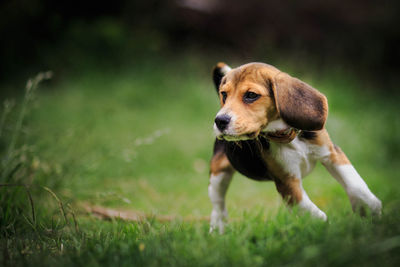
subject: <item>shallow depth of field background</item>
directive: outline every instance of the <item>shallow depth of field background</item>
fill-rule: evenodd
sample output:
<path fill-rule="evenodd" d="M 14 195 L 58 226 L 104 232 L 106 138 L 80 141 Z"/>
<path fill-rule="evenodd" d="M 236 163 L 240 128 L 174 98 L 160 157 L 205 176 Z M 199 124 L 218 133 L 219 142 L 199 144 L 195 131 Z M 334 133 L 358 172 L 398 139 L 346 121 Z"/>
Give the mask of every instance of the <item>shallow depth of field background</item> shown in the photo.
<path fill-rule="evenodd" d="M 329 0 L 304 2 L 203 0 L 149 1 L 122 1 L 114 3 L 82 3 L 78 1 L 14 0 L 0 3 L 0 102 L 0 133 L 1 169 L 0 192 L 0 265 L 147 265 L 205 266 L 216 265 L 258 266 L 275 265 L 397 265 L 400 261 L 400 197 L 399 156 L 400 150 L 399 89 L 399 3 L 395 1 L 351 1 L 344 4 Z M 371 189 L 383 201 L 384 213 L 380 220 L 354 216 L 344 191 L 320 164 L 303 183 L 310 197 L 330 218 L 329 223 L 323 223 L 286 211 L 273 183 L 258 183 L 236 174 L 227 195 L 230 225 L 225 236 L 208 235 L 208 222 L 204 219 L 211 211 L 207 190 L 210 158 L 214 139 L 212 125 L 219 103 L 211 78 L 211 69 L 220 60 L 234 67 L 253 61 L 267 62 L 312 85 L 328 97 L 330 111 L 327 128 L 333 140 L 348 156 Z M 143 221 L 101 220 L 86 211 L 92 205 L 114 210 L 143 213 L 149 217 Z M 44 81 L 26 97 L 26 82 L 38 73 L 51 70 L 53 78 Z M 172 221 L 160 223 L 162 216 L 173 217 Z"/>

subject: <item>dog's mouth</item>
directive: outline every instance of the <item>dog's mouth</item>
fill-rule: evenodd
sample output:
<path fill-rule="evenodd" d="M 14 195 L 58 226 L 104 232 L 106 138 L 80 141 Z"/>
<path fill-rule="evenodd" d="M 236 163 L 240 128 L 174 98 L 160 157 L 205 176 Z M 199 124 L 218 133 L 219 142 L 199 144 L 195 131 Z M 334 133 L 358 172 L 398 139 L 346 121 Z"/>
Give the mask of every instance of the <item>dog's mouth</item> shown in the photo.
<path fill-rule="evenodd" d="M 259 136 L 259 132 L 251 132 L 253 133 L 250 133 L 239 135 L 222 134 L 218 136 L 216 137 L 221 140 L 232 141 L 242 141 L 255 139 Z"/>
<path fill-rule="evenodd" d="M 232 141 L 243 141 L 256 139 L 260 137 L 268 139 L 271 141 L 279 143 L 288 143 L 292 141 L 297 135 L 299 131 L 296 129 L 290 127 L 284 129 L 267 132 L 263 132 L 259 131 L 247 133 L 246 134 L 234 135 L 221 133 L 221 134 L 216 137 L 221 140 Z"/>

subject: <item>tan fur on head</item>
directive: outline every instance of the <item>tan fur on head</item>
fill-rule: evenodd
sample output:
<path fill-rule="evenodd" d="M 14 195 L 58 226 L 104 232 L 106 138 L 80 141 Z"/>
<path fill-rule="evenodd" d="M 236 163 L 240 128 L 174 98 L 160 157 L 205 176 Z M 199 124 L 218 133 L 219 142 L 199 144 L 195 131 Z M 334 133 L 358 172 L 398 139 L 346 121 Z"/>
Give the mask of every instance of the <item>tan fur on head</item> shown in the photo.
<path fill-rule="evenodd" d="M 220 137 L 228 136 L 231 140 L 233 135 L 240 139 L 254 138 L 272 121 L 281 118 L 290 126 L 298 129 L 307 130 L 319 130 L 323 128 L 327 117 L 328 108 L 325 96 L 307 84 L 285 73 L 281 72 L 273 66 L 261 63 L 250 63 L 231 70 L 225 63 L 219 63 L 214 70 L 214 74 L 219 74 L 216 85 L 220 98 L 222 108 L 218 114 L 228 115 L 232 117 L 231 124 L 224 133 L 220 133 Z M 259 96 L 254 102 L 246 102 L 244 98 L 250 92 Z"/>

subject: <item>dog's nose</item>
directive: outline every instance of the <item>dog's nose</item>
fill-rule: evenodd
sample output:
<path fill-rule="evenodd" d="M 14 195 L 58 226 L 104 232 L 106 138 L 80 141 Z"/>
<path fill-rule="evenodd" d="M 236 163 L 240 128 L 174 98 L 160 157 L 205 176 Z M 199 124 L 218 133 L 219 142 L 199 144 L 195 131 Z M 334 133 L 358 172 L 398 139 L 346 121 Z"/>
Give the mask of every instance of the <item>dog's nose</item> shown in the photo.
<path fill-rule="evenodd" d="M 231 117 L 227 115 L 220 115 L 215 118 L 215 123 L 217 127 L 221 132 L 225 130 L 227 127 L 231 119 Z"/>

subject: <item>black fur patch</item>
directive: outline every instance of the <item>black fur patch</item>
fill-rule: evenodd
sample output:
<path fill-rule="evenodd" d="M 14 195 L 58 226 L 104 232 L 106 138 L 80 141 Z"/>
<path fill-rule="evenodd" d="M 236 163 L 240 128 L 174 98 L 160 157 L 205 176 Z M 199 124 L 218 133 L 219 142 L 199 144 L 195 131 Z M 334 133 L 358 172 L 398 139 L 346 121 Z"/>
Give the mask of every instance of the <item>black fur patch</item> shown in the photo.
<path fill-rule="evenodd" d="M 264 138 L 260 138 L 259 140 L 253 140 L 234 142 L 222 141 L 218 140 L 216 143 L 216 146 L 220 146 L 219 142 L 223 142 L 225 147 L 225 152 L 234 169 L 249 178 L 260 181 L 273 180 L 273 179 L 263 158 L 261 151 L 269 149 L 269 144 L 268 140 Z"/>
<path fill-rule="evenodd" d="M 213 71 L 213 80 L 217 93 L 219 92 L 219 87 L 221 83 L 221 81 L 224 76 L 221 72 L 221 69 L 219 67 L 215 67 Z"/>
<path fill-rule="evenodd" d="M 312 140 L 317 138 L 317 133 L 313 131 L 302 131 L 299 136 L 301 138 L 307 139 L 308 140 Z"/>
<path fill-rule="evenodd" d="M 214 145 L 213 155 L 215 155 L 221 152 L 224 152 L 225 154 L 225 148 L 226 144 L 224 143 L 227 141 L 216 139 Z"/>

